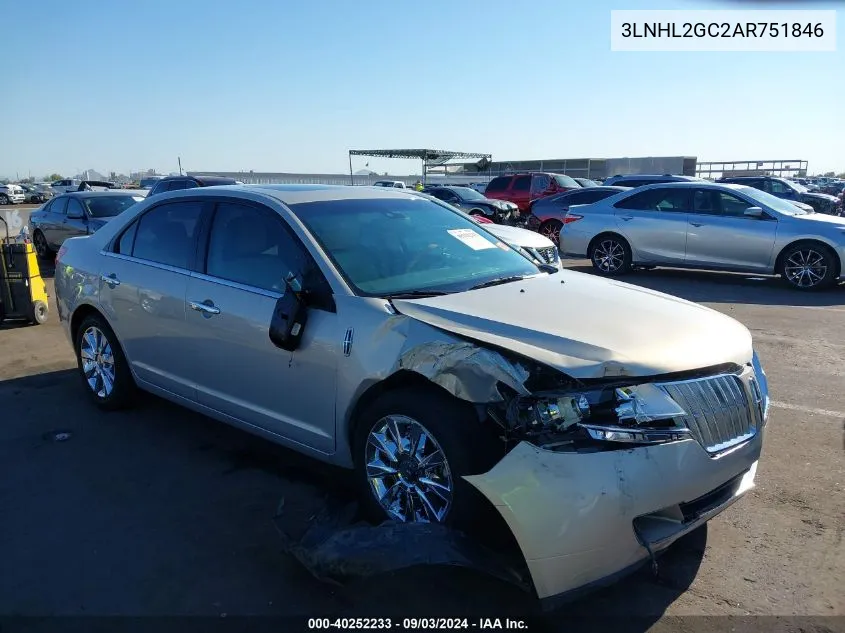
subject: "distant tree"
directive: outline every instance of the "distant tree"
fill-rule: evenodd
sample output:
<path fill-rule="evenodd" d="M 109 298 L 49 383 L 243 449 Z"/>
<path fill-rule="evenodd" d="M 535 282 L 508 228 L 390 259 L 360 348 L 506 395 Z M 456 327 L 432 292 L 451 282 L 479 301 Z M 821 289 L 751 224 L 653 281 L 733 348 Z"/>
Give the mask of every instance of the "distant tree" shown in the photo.
<path fill-rule="evenodd" d="M 830 172 L 826 172 L 822 175 L 825 177 L 834 177 L 835 175 L 836 174 L 832 171 L 828 171 Z"/>
<path fill-rule="evenodd" d="M 845 179 L 845 172 L 844 172 L 837 174 L 837 178 L 841 179 Z"/>
<path fill-rule="evenodd" d="M 30 177 L 28 177 L 23 179 L 22 179 L 18 182 L 26 184 L 32 183 L 34 182 L 34 178 Z"/>
<path fill-rule="evenodd" d="M 52 173 L 52 174 L 45 176 L 45 181 L 50 182 L 52 182 L 58 180 L 64 179 L 64 177 L 60 174 L 56 173 Z"/>

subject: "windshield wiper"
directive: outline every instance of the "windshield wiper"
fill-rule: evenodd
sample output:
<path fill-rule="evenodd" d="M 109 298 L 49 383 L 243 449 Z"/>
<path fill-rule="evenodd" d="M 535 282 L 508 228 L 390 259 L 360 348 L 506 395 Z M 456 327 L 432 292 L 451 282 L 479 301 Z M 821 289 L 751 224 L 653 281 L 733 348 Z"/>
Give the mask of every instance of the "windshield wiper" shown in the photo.
<path fill-rule="evenodd" d="M 428 290 L 415 290 L 411 291 L 401 292 L 384 295 L 385 298 L 392 299 L 426 298 L 429 297 L 440 296 L 450 294 L 444 291 Z"/>
<path fill-rule="evenodd" d="M 469 290 L 479 289 L 523 280 L 527 277 L 523 275 L 516 275 L 514 276 L 509 276 L 496 278 L 470 287 Z"/>

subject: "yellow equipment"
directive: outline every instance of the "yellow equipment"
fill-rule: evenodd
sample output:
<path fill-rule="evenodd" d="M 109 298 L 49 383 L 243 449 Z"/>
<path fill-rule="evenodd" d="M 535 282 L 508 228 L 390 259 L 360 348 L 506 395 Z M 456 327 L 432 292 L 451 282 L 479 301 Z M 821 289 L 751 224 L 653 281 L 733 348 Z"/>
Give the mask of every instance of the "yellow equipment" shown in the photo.
<path fill-rule="evenodd" d="M 26 320 L 33 324 L 43 324 L 47 319 L 49 310 L 47 288 L 41 275 L 36 253 L 29 238 L 10 238 L 8 225 L 1 215 L 0 220 L 5 226 L 6 238 L 0 240 L 0 323 L 4 320 Z"/>

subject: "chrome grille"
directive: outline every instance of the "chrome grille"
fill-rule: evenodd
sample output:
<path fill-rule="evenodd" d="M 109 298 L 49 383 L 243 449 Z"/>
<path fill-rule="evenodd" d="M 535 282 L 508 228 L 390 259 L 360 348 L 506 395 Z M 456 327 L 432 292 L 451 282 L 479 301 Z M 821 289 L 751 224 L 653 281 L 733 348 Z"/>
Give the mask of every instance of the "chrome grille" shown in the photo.
<path fill-rule="evenodd" d="M 727 374 L 693 380 L 665 383 L 658 385 L 687 412 L 682 421 L 689 429 L 694 438 L 703 446 L 708 453 L 718 453 L 746 441 L 755 435 L 762 418 L 753 390 L 753 371 L 749 370 L 740 375 Z"/>

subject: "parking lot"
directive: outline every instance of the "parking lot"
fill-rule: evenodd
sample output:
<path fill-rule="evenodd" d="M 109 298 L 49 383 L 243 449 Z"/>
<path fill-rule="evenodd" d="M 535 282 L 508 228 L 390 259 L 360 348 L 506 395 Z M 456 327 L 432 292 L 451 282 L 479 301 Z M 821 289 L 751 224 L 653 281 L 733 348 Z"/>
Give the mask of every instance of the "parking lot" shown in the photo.
<path fill-rule="evenodd" d="M 460 569 L 413 569 L 341 587 L 320 583 L 283 550 L 273 518 L 281 500 L 310 486 L 348 496 L 345 474 L 150 396 L 135 410 L 104 415 L 87 402 L 76 374 L 74 357 L 53 312 L 45 326 L 0 326 L 0 506 L 5 510 L 0 526 L 0 613 L 30 615 L 338 615 L 401 616 L 426 614 L 436 604 L 438 613 L 528 613 L 533 601 L 512 586 Z M 845 400 L 845 285 L 818 294 L 787 290 L 778 279 L 661 269 L 631 274 L 626 281 L 706 304 L 743 322 L 751 331 L 768 376 L 773 402 L 756 490 L 710 523 L 707 529 L 681 541 L 661 561 L 661 579 L 653 579 L 647 569 L 545 617 L 548 624 L 561 620 L 561 614 L 642 616 L 648 624 L 662 615 L 845 615 L 842 581 L 845 564 L 845 456 L 843 442 Z M 587 272 L 589 263 L 572 259 L 567 266 Z M 561 319 L 579 306 L 560 306 Z"/>

